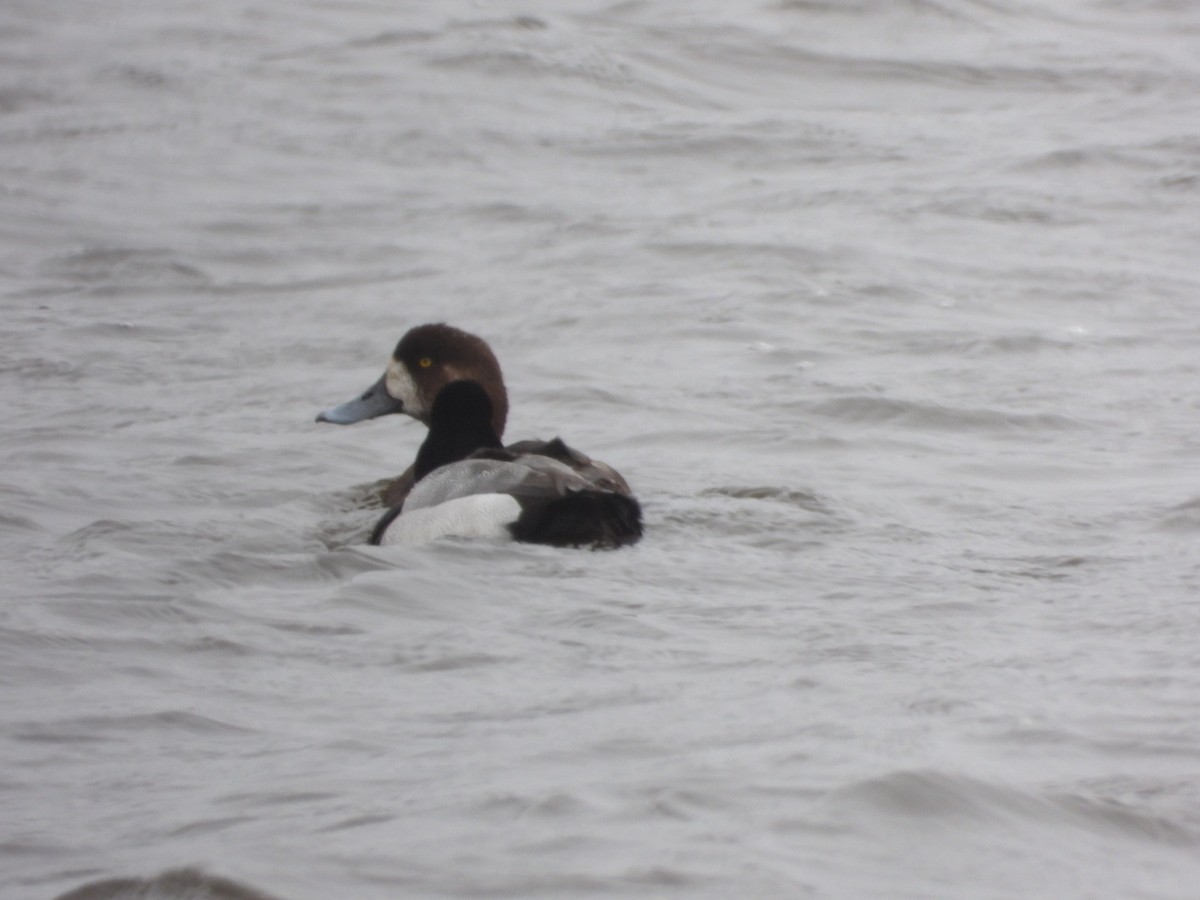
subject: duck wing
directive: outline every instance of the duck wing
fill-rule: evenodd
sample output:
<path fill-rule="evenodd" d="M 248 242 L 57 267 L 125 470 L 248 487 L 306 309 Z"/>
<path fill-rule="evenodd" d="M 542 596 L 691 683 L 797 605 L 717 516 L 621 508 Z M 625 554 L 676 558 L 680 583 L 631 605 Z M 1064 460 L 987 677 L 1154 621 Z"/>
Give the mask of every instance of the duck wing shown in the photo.
<path fill-rule="evenodd" d="M 561 463 L 571 469 L 588 483 L 593 488 L 628 495 L 632 494 L 631 488 L 621 474 L 607 464 L 589 457 L 580 451 L 567 445 L 561 438 L 557 437 L 549 441 L 535 440 L 526 440 L 507 445 L 506 450 L 519 456 L 537 456 L 548 457 Z"/>
<path fill-rule="evenodd" d="M 404 503 L 405 512 L 434 506 L 463 497 L 481 494 L 505 494 L 518 498 L 545 498 L 562 496 L 572 490 L 586 490 L 590 485 L 569 467 L 549 457 L 527 456 L 497 459 L 507 451 L 483 451 L 470 458 L 443 466 L 433 471 L 414 486 Z"/>
<path fill-rule="evenodd" d="M 508 456 L 497 456 L 497 451 L 482 451 L 474 455 L 513 460 L 523 457 L 547 457 L 564 465 L 580 476 L 587 485 L 595 489 L 632 496 L 632 490 L 621 474 L 605 463 L 591 458 L 557 438 L 547 441 L 536 439 L 526 440 L 507 445 L 504 449 Z M 404 503 L 415 484 L 414 466 L 410 466 L 404 473 L 383 485 L 381 492 L 382 505 L 389 508 L 399 506 Z"/>

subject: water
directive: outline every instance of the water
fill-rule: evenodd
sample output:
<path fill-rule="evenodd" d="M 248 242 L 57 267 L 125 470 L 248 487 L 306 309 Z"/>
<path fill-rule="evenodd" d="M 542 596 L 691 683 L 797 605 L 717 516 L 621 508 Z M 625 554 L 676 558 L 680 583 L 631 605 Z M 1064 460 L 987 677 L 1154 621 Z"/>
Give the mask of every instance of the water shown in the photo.
<path fill-rule="evenodd" d="M 1200 468 L 1198 194 L 1200 187 L 1200 9 L 1190 2 L 925 2 L 619 3 L 81 2 L 65 7 L 14 0 L 0 14 L 0 219 L 3 554 L 0 895 L 41 899 L 122 877 L 121 896 L 430 897 L 1191 897 L 1200 875 Z M 612 554 L 448 542 L 420 548 L 366 549 L 365 486 L 406 466 L 422 436 L 416 423 L 384 420 L 342 429 L 313 424 L 313 414 L 367 386 L 406 327 L 442 319 L 487 337 L 504 365 L 513 405 L 508 437 L 561 436 L 621 469 L 644 501 L 648 532 L 641 546 Z"/>

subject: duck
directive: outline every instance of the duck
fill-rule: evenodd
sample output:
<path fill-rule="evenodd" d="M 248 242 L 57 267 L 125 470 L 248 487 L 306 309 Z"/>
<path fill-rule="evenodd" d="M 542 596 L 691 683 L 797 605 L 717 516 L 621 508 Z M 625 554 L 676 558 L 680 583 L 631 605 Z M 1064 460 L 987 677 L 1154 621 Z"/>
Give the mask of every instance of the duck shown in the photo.
<path fill-rule="evenodd" d="M 393 521 L 461 497 L 435 493 L 427 484 L 412 505 L 406 502 L 412 490 L 436 468 L 467 461 L 481 482 L 494 487 L 506 479 L 522 485 L 518 492 L 529 510 L 535 505 L 531 499 L 535 484 L 543 494 L 552 483 L 558 496 L 572 498 L 558 504 L 558 509 L 592 510 L 594 515 L 614 506 L 624 507 L 629 523 L 617 541 L 610 535 L 567 541 L 560 535 L 543 540 L 527 529 L 534 513 L 526 513 L 523 522 L 514 529 L 495 527 L 493 536 L 564 545 L 619 546 L 641 538 L 641 511 L 625 478 L 612 467 L 581 452 L 560 440 L 524 440 L 504 446 L 501 441 L 510 408 L 502 372 L 495 354 L 484 339 L 444 323 L 416 325 L 401 337 L 381 377 L 358 397 L 317 414 L 317 422 L 346 425 L 390 414 L 406 414 L 431 428 L 414 464 L 387 485 L 381 498 L 389 510 L 372 535 L 371 543 L 396 542 L 401 534 L 412 536 L 419 532 L 415 517 L 391 530 Z M 515 479 L 516 469 L 481 465 L 480 459 L 491 464 L 505 463 L 525 469 L 525 480 Z M 629 498 L 633 505 L 611 500 L 611 495 Z M 440 405 L 439 426 L 434 428 L 434 409 Z M 456 386 L 443 400 L 440 395 L 451 384 Z M 486 399 L 487 420 L 480 417 Z M 442 518 L 448 522 L 450 510 L 442 510 Z M 493 496 L 490 503 L 504 505 Z M 451 510 L 472 504 L 457 504 Z"/>
<path fill-rule="evenodd" d="M 537 450 L 515 450 L 502 444 L 492 424 L 493 406 L 483 386 L 473 380 L 457 380 L 441 388 L 431 408 L 429 430 L 413 464 L 415 482 L 403 503 L 390 509 L 375 527 L 370 543 L 383 546 L 422 542 L 445 536 L 502 539 L 564 547 L 616 548 L 638 542 L 642 534 L 641 507 L 633 495 L 598 486 L 567 463 L 558 448 L 570 449 L 560 440 L 528 443 Z M 551 453 L 540 452 L 548 444 Z"/>

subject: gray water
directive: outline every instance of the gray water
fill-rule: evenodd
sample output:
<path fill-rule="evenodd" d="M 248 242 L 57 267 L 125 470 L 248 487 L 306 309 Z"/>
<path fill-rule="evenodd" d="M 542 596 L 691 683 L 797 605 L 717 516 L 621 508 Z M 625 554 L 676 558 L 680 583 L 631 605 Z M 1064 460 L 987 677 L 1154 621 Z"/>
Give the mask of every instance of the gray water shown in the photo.
<path fill-rule="evenodd" d="M 47 899 L 105 879 L 150 879 L 82 889 L 80 896 L 470 897 L 827 898 L 1195 897 L 1200 859 L 1200 4 L 1179 2 L 964 0 L 761 2 L 408 3 L 395 0 L 8 0 L 0 14 L 0 201 L 3 601 L 0 605 L 0 896 Z M 507 437 L 558 436 L 621 469 L 644 502 L 648 535 L 635 549 L 606 553 L 450 541 L 386 551 L 364 547 L 370 485 L 411 461 L 424 429 L 398 417 L 341 429 L 313 423 L 314 414 L 368 386 L 408 326 L 444 320 L 488 338 L 504 366 L 513 404 Z"/>

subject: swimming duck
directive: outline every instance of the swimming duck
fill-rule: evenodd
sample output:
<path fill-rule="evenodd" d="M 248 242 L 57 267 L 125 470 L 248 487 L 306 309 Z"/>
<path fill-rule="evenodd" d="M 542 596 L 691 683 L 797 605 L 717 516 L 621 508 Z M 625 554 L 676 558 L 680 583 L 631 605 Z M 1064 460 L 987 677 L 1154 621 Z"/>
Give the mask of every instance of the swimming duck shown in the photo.
<path fill-rule="evenodd" d="M 392 508 L 378 523 L 371 538 L 371 544 L 410 543 L 445 536 L 506 538 L 529 543 L 613 548 L 637 542 L 642 533 L 640 505 L 630 494 L 597 487 L 558 456 L 503 447 L 492 423 L 494 410 L 488 394 L 478 382 L 460 379 L 441 388 L 429 412 L 429 432 L 418 453 L 414 468 L 415 483 L 403 504 Z M 554 453 L 567 446 L 558 441 L 529 443 Z"/>
<path fill-rule="evenodd" d="M 493 406 L 492 422 L 496 435 L 503 436 L 509 406 L 503 377 L 498 361 L 486 341 L 474 335 L 443 323 L 414 326 L 399 341 L 383 375 L 359 397 L 320 413 L 316 421 L 343 425 L 394 413 L 407 414 L 427 425 L 433 402 L 441 388 L 454 380 L 474 380 L 483 387 Z M 547 453 L 573 468 L 596 486 L 628 494 L 631 490 L 623 477 L 610 467 L 558 442 L 524 441 L 510 447 L 515 453 Z M 411 467 L 388 485 L 383 494 L 384 505 L 392 507 L 401 504 L 414 483 L 414 471 Z"/>
<path fill-rule="evenodd" d="M 490 403 L 489 421 L 496 445 L 480 443 L 470 450 L 486 447 L 496 451 L 507 420 L 508 400 L 501 369 L 493 351 L 483 339 L 443 323 L 415 326 L 400 339 L 382 377 L 359 397 L 318 414 L 317 422 L 348 424 L 393 413 L 405 413 L 430 426 L 433 407 L 442 389 L 456 381 L 475 382 Z M 545 457 L 567 468 L 584 481 L 589 489 L 631 496 L 626 479 L 605 463 L 593 460 L 556 438 L 552 441 L 528 440 L 509 445 L 505 450 L 515 457 Z M 403 503 L 417 480 L 415 463 L 385 489 L 384 503 L 396 512 Z M 445 434 L 457 434 L 459 426 L 443 428 Z M 476 433 L 465 442 L 480 439 Z"/>

